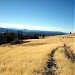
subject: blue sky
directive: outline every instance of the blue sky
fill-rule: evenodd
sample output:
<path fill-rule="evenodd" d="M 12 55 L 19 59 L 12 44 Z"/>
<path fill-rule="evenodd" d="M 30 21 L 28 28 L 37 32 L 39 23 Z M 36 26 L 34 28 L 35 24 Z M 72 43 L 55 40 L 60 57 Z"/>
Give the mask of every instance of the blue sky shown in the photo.
<path fill-rule="evenodd" d="M 41 30 L 56 31 L 60 31 L 71 32 L 69 31 L 73 32 L 74 30 L 74 0 L 0 0 L 0 27 L 4 27 L 19 28 L 24 29 L 24 28 L 28 29 Z"/>

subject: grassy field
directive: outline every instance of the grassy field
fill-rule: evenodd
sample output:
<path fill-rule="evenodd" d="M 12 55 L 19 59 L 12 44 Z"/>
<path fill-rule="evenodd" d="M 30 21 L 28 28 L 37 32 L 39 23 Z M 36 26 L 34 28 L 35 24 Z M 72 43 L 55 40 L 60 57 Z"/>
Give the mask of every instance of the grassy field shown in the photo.
<path fill-rule="evenodd" d="M 69 35 L 65 35 L 55 36 L 46 37 L 43 39 L 32 39 L 24 40 L 24 43 L 20 44 L 13 45 L 7 44 L 1 45 L 0 48 L 0 75 L 75 75 L 75 47 L 74 49 L 75 45 L 75 34 L 67 34 Z"/>

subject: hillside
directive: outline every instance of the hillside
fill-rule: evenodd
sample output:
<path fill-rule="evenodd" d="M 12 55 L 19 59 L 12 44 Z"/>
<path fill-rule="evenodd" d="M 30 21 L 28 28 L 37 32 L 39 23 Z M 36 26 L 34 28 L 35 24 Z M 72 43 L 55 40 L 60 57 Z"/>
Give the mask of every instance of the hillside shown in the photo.
<path fill-rule="evenodd" d="M 41 35 L 45 34 L 43 35 L 47 36 L 60 35 L 67 34 L 65 32 L 57 31 L 46 31 L 34 30 L 22 29 L 10 28 L 0 28 L 0 33 L 5 32 L 11 33 L 12 32 L 16 34 L 19 32 L 17 31 L 22 31 L 22 35 L 27 36 L 25 35 L 29 35 L 30 36 L 36 34 Z"/>
<path fill-rule="evenodd" d="M 0 45 L 0 75 L 75 75 L 75 34 L 70 34 L 66 35 L 52 36 L 50 36 L 46 37 L 42 39 L 32 39 L 24 40 L 24 43 L 20 44 L 12 45 L 8 44 Z"/>

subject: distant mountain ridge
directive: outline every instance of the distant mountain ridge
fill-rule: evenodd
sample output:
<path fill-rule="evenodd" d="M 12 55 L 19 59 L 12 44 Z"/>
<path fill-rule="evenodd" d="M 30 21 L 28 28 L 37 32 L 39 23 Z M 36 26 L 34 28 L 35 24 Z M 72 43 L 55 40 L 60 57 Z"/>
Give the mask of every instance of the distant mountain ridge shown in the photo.
<path fill-rule="evenodd" d="M 43 35 L 44 34 L 46 36 L 51 36 L 58 35 L 62 35 L 67 34 L 65 32 L 57 31 L 47 31 L 35 30 L 22 29 L 10 28 L 0 28 L 0 33 L 5 32 L 9 32 L 10 33 L 11 32 L 18 33 L 18 31 L 22 31 L 23 35 L 35 35 L 33 34 Z"/>

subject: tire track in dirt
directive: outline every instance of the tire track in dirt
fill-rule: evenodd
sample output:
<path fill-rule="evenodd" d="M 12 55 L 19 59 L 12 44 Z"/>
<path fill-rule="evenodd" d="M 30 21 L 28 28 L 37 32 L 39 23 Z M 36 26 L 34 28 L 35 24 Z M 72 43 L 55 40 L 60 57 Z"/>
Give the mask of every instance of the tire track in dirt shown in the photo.
<path fill-rule="evenodd" d="M 61 60 L 61 61 L 59 61 L 57 62 L 56 57 L 55 57 L 55 54 L 57 52 L 57 54 L 60 53 L 61 50 L 61 55 L 63 53 L 63 55 L 65 55 L 72 63 L 75 63 L 75 54 L 73 54 L 72 50 L 70 49 L 70 47 L 66 45 L 66 42 L 63 40 L 64 38 L 59 40 L 63 43 L 63 46 L 60 46 L 52 50 L 51 53 L 49 54 L 49 59 L 47 63 L 47 67 L 44 68 L 44 71 L 42 72 L 42 75 L 58 75 L 62 73 L 63 74 L 62 72 L 62 69 L 61 68 L 63 66 L 63 61 L 62 61 L 62 58 L 58 59 L 58 60 Z M 65 69 L 63 68 L 63 72 L 65 73 Z M 66 71 L 67 73 L 70 73 L 68 71 Z M 66 62 L 67 62 L 67 59 L 66 59 Z M 74 74 L 74 72 L 71 73 Z M 65 49 L 63 50 L 63 48 Z M 59 51 L 57 52 L 57 50 Z M 60 64 L 60 62 L 62 63 Z M 69 67 L 69 66 L 66 66 Z M 60 49 L 59 49 L 60 48 Z M 59 63 L 59 64 L 58 64 Z M 59 64 L 60 64 L 60 65 Z M 65 65 L 65 64 L 64 65 Z M 70 70 L 71 70 L 71 69 Z"/>
<path fill-rule="evenodd" d="M 62 40 L 65 38 L 60 39 L 60 41 L 64 43 L 64 47 L 63 45 L 64 49 L 64 53 L 68 59 L 71 59 L 69 60 L 73 63 L 75 63 L 75 55 L 72 51 L 69 46 L 67 46 L 65 42 Z"/>
<path fill-rule="evenodd" d="M 64 46 L 63 44 L 61 47 L 60 45 L 60 48 L 55 52 L 54 57 L 57 63 L 58 69 L 56 69 L 56 74 L 59 75 L 75 75 L 74 73 L 75 67 L 74 69 L 75 64 L 71 62 L 71 60 L 67 58 L 67 54 L 66 56 Z"/>
<path fill-rule="evenodd" d="M 73 54 L 73 53 L 70 48 L 70 47 L 65 44 L 64 45 L 64 52 L 67 58 L 70 59 L 71 62 L 74 63 L 75 63 L 75 54 Z"/>
<path fill-rule="evenodd" d="M 58 69 L 56 62 L 54 58 L 54 53 L 55 55 L 56 50 L 58 50 L 60 46 L 52 50 L 50 54 L 49 55 L 49 59 L 47 63 L 47 67 L 45 67 L 43 73 L 42 71 L 42 75 L 57 75 L 56 72 L 57 67 Z"/>
<path fill-rule="evenodd" d="M 49 59 L 47 63 L 47 67 L 45 67 L 42 73 L 42 75 L 57 75 L 57 72 L 56 72 L 58 69 L 58 62 L 57 64 L 55 58 L 57 57 L 54 56 L 57 50 L 60 48 L 61 51 L 63 47 L 64 49 L 63 53 L 65 54 L 68 59 L 71 59 L 69 60 L 73 63 L 75 63 L 75 56 L 71 50 L 70 51 L 70 47 L 65 44 L 63 45 L 65 46 L 60 46 L 52 50 L 50 54 L 49 55 Z"/>

